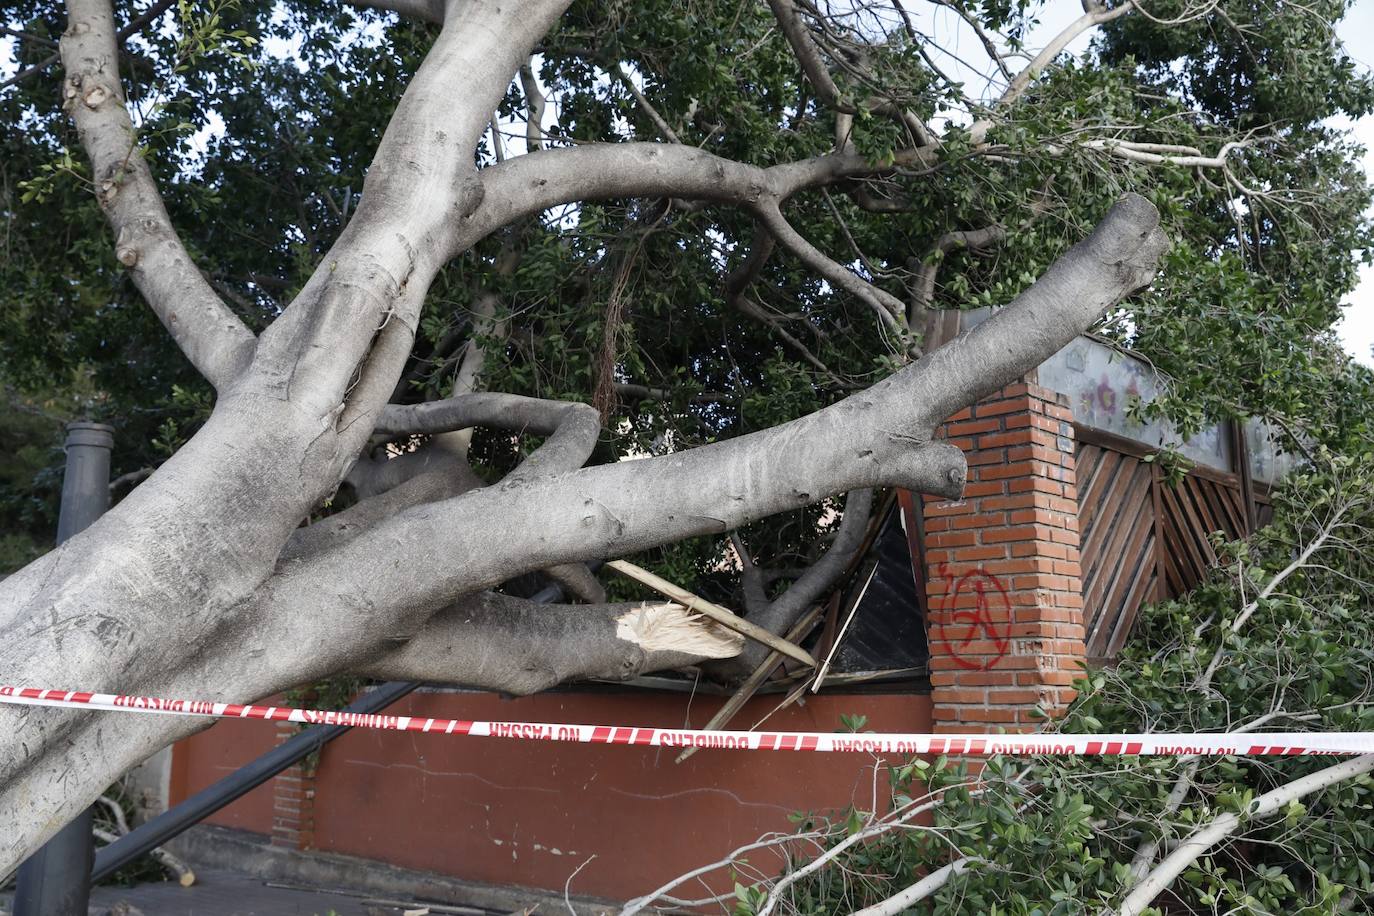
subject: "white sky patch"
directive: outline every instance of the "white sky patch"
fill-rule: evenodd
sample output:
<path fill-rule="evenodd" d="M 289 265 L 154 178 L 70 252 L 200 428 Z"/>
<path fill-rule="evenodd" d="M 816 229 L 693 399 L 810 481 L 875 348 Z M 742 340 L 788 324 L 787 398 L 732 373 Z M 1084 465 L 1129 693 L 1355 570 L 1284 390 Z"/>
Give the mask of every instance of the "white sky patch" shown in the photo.
<path fill-rule="evenodd" d="M 1374 367 L 1374 269 L 1367 265 L 1362 265 L 1360 283 L 1347 299 L 1345 316 L 1337 326 L 1337 332 L 1345 349 L 1364 365 Z M 1368 38 L 1374 30 L 1374 0 L 1356 0 L 1337 31 L 1349 54 L 1368 71 L 1374 58 L 1368 51 Z M 1366 174 L 1374 174 L 1374 116 L 1368 116 L 1353 122 L 1354 137 L 1366 148 L 1363 163 Z M 1349 126 L 1349 119 L 1342 119 L 1346 123 L 1334 122 L 1339 126 Z"/>

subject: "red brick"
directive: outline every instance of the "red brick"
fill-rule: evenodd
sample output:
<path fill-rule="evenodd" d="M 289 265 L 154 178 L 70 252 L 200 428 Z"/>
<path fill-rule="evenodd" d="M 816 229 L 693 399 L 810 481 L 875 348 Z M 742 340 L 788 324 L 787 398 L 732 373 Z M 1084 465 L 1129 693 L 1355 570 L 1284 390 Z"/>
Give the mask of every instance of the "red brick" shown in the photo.
<path fill-rule="evenodd" d="M 992 528 L 1006 525 L 1006 514 L 998 511 L 971 515 L 953 517 L 950 522 L 952 530 L 960 530 L 982 528 Z"/>
<path fill-rule="evenodd" d="M 972 483 L 965 485 L 964 495 L 967 500 L 977 497 L 985 497 L 991 495 L 1000 495 L 1006 492 L 1006 484 L 1000 480 L 984 482 Z"/>
<path fill-rule="evenodd" d="M 987 480 L 1002 478 L 1024 477 L 1029 478 L 1050 476 L 1050 467 L 1043 462 L 1031 460 L 1008 462 L 997 468 L 984 468 L 980 478 Z"/>
<path fill-rule="evenodd" d="M 988 510 L 1019 509 L 1035 506 L 1038 500 L 1046 498 L 1033 493 L 1022 493 L 1009 496 L 1000 495 L 986 498 L 980 504 L 983 509 Z"/>
<path fill-rule="evenodd" d="M 1020 720 L 1019 712 L 1016 708 L 980 707 L 962 706 L 956 708 L 959 713 L 959 721 L 993 723 L 1012 723 Z M 938 708 L 935 716 L 939 717 Z"/>
<path fill-rule="evenodd" d="M 1036 557 L 1021 558 L 991 561 L 985 564 L 984 571 L 991 576 L 1003 576 L 1020 573 L 1045 572 L 1054 572 L 1052 565 L 1053 561 Z"/>
<path fill-rule="evenodd" d="M 967 436 L 1000 430 L 1002 426 L 1001 420 L 997 418 L 986 419 L 947 424 L 945 428 L 946 434 L 950 436 Z"/>
<path fill-rule="evenodd" d="M 960 548 L 955 551 L 957 559 L 964 562 L 976 562 L 982 560 L 1000 559 L 1008 556 L 1005 546 L 980 546 Z"/>
<path fill-rule="evenodd" d="M 968 467 L 977 467 L 989 465 L 1004 464 L 1007 459 L 1005 454 L 1001 449 L 979 450 L 965 456 Z"/>
<path fill-rule="evenodd" d="M 982 435 L 978 436 L 978 445 L 980 449 L 997 448 L 1007 446 L 1021 446 L 1030 444 L 1030 436 L 1027 430 L 1014 430 L 1013 431 Z"/>
<path fill-rule="evenodd" d="M 1022 541 L 1046 539 L 1054 530 L 1042 525 L 1033 524 L 986 530 L 982 532 L 982 539 L 984 543 L 1001 543 L 1013 541 Z"/>
<path fill-rule="evenodd" d="M 1041 575 L 1035 576 L 1019 576 L 1014 578 L 1013 582 L 1014 588 L 1039 588 L 1063 591 L 1069 591 L 1074 584 L 1067 577 L 1054 575 Z"/>
<path fill-rule="evenodd" d="M 1045 407 L 1045 414 L 1054 419 L 1071 423 L 1074 419 L 1072 410 L 1066 406 L 1055 404 L 1047 404 Z M 1072 429 L 1069 433 L 1072 434 Z"/>
<path fill-rule="evenodd" d="M 970 501 L 947 501 L 934 504 L 927 504 L 924 508 L 924 513 L 927 518 L 935 518 L 949 516 L 973 514 L 977 509 L 977 505 Z"/>
<path fill-rule="evenodd" d="M 1027 410 L 1029 405 L 1024 399 L 1010 399 L 977 404 L 974 410 L 975 417 L 982 418 L 1000 416 L 1004 414 Z"/>
<path fill-rule="evenodd" d="M 1014 493 L 1034 491 L 1056 495 L 1067 495 L 1064 485 L 1058 482 L 1037 476 L 1028 476 L 1007 480 L 1007 488 L 1009 493 Z"/>
<path fill-rule="evenodd" d="M 961 687 L 984 686 L 1004 686 L 1016 683 L 1017 674 L 1007 671 L 973 670 L 964 669 L 955 674 L 953 682 Z"/>
<path fill-rule="evenodd" d="M 970 530 L 965 531 L 950 531 L 928 534 L 925 543 L 930 546 L 942 548 L 966 546 L 977 544 L 977 532 Z"/>

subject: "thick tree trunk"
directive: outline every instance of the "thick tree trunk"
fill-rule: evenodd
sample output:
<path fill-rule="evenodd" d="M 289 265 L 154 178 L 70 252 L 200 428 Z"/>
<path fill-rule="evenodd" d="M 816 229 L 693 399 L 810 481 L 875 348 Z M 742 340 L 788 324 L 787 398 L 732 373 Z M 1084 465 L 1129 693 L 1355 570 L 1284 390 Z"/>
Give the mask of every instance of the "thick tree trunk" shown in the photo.
<path fill-rule="evenodd" d="M 1153 206 L 1139 197 L 1123 199 L 1097 229 L 997 316 L 896 375 L 825 410 L 766 431 L 679 454 L 582 469 L 597 432 L 587 407 L 529 403 L 512 412 L 499 395 L 470 395 L 412 411 L 386 407 L 407 358 L 428 286 L 445 260 L 511 220 L 561 201 L 636 195 L 690 196 L 772 211 L 794 191 L 878 170 L 849 152 L 763 169 L 668 145 L 617 144 L 541 152 L 477 173 L 471 152 L 512 77 L 569 0 L 475 1 L 395 3 L 444 22 L 443 30 L 402 99 L 378 149 L 358 211 L 299 296 L 256 342 L 202 286 L 159 205 L 148 169 L 134 167 L 108 0 L 70 0 L 71 23 L 62 43 L 69 101 L 124 263 L 173 335 L 220 392 L 212 416 L 186 446 L 93 527 L 0 584 L 0 669 L 6 682 L 25 686 L 249 701 L 340 671 L 372 671 L 524 692 L 575 676 L 613 676 L 729 655 L 740 647 L 733 639 L 681 613 L 600 606 L 539 611 L 480 593 L 516 575 L 564 564 L 619 556 L 740 525 L 845 492 L 891 485 L 953 497 L 965 482 L 962 453 L 931 436 L 945 417 L 1038 364 L 1151 278 L 1164 247 Z M 205 724 L 197 720 L 0 706 L 0 875 L 7 872 L 129 767 Z M 404 483 L 368 473 L 381 492 L 318 530 L 296 534 L 298 525 L 345 477 L 375 429 L 439 433 L 478 423 L 513 424 L 549 434 L 546 444 L 504 482 L 482 488 L 453 461 L 408 460 Z M 928 150 L 898 157 L 922 162 Z"/>

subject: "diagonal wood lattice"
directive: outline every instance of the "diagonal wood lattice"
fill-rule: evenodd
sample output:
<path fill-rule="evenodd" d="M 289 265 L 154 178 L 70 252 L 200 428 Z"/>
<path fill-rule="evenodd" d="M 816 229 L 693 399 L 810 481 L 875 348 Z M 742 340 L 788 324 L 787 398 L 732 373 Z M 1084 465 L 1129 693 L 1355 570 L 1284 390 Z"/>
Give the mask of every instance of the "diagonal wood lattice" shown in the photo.
<path fill-rule="evenodd" d="M 1179 596 L 1201 583 L 1218 560 L 1210 538 L 1216 531 L 1233 540 L 1253 531 L 1247 519 L 1242 481 L 1234 475 L 1199 467 L 1191 470 L 1177 486 L 1169 486 L 1154 464 L 1143 460 L 1151 451 L 1135 443 L 1080 426 L 1076 459 L 1080 498 L 1081 549 L 1088 658 L 1102 660 L 1113 658 L 1126 642 L 1139 607 L 1146 602 Z M 1258 525 L 1268 522 L 1269 510 L 1265 494 L 1258 487 L 1255 495 Z"/>

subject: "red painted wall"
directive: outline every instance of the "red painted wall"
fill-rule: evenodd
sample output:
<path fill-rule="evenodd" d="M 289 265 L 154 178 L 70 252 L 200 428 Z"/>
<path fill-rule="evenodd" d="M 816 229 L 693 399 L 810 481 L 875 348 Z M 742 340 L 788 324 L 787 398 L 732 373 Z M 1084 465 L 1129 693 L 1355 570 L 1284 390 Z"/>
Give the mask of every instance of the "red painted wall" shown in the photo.
<path fill-rule="evenodd" d="M 273 748 L 276 743 L 275 728 L 269 723 L 225 719 L 219 721 L 209 729 L 179 743 L 174 748 L 169 791 L 170 804 L 174 805 L 232 773 Z M 273 812 L 272 782 L 253 790 L 209 818 L 205 822 L 266 834 L 271 832 Z"/>
<path fill-rule="evenodd" d="M 652 890 L 664 880 L 711 861 L 769 831 L 792 831 L 787 815 L 797 810 L 831 810 L 853 802 L 869 808 L 873 793 L 873 757 L 792 752 L 699 751 L 681 766 L 673 763 L 675 751 L 651 748 L 571 745 L 355 730 L 326 747 L 315 782 L 314 833 L 315 847 L 485 882 L 562 890 L 571 873 L 595 854 L 572 882 L 572 892 L 624 899 Z M 507 701 L 490 694 L 424 693 L 405 699 L 388 711 L 415 716 L 675 727 L 703 725 L 722 700 L 698 696 L 690 701 L 679 693 L 550 694 Z M 835 731 L 841 714 L 864 714 L 875 731 L 929 732 L 931 721 L 930 697 L 918 695 L 821 695 L 771 717 L 767 727 L 783 730 Z M 196 776 L 231 750 L 232 736 L 220 736 L 221 725 L 178 746 Z M 269 833 L 271 820 L 270 788 L 264 785 L 262 810 L 235 812 L 232 825 Z M 769 713 L 780 697 L 754 699 L 735 720 L 745 728 Z M 271 744 L 272 728 L 257 722 L 262 743 Z M 729 875 L 720 872 L 712 886 L 729 889 Z M 757 853 L 750 860 L 762 868 L 776 867 Z"/>

